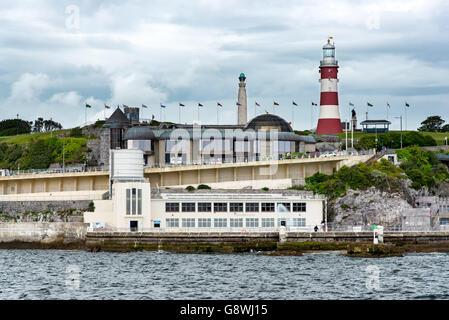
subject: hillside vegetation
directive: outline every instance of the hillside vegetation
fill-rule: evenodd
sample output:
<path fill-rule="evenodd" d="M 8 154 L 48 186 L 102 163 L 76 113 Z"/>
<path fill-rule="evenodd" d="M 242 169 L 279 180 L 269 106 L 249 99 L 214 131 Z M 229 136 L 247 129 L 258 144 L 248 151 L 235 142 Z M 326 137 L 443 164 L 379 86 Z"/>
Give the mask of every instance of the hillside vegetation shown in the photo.
<path fill-rule="evenodd" d="M 69 134 L 69 130 L 62 130 L 60 131 L 50 132 L 4 137 L 0 137 L 0 168 L 11 169 L 17 169 L 19 165 L 21 170 L 32 169 L 45 169 L 49 167 L 51 163 L 58 163 L 62 164 L 63 152 L 63 143 L 64 149 L 65 164 L 68 165 L 76 163 L 83 163 L 86 159 L 87 150 L 85 137 L 58 137 L 58 135 Z"/>
<path fill-rule="evenodd" d="M 350 168 L 343 166 L 339 171 L 332 175 L 317 173 L 306 179 L 306 184 L 305 189 L 318 193 L 325 194 L 332 200 L 344 195 L 349 188 L 356 190 L 365 190 L 372 187 L 382 191 L 395 192 L 399 191 L 401 185 L 400 179 L 410 179 L 412 182 L 411 188 L 416 189 L 420 189 L 424 187 L 431 190 L 439 182 L 445 181 L 449 183 L 449 173 L 445 167 L 437 160 L 435 152 L 423 150 L 415 146 L 406 148 L 397 152 L 398 156 L 402 163 L 398 168 L 385 159 L 370 165 L 364 163 L 360 163 L 355 166 Z"/>

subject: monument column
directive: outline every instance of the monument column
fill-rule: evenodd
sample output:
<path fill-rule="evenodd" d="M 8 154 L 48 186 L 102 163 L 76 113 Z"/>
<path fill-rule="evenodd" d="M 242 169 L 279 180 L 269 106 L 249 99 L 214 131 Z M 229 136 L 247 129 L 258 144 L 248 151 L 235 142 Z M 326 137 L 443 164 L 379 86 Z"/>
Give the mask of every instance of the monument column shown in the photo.
<path fill-rule="evenodd" d="M 246 78 L 244 73 L 241 73 L 239 77 L 239 83 L 238 100 L 237 104 L 238 110 L 238 122 L 236 122 L 240 125 L 245 125 L 247 122 L 247 101 L 246 88 L 246 84 L 245 82 Z"/>

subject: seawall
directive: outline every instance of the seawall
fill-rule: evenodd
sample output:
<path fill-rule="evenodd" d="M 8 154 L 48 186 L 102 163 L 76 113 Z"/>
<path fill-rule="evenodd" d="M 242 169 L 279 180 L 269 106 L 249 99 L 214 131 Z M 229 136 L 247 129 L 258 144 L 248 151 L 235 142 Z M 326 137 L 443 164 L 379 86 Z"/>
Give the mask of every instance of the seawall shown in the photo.
<path fill-rule="evenodd" d="M 6 248 L 11 249 L 15 248 L 32 249 L 84 249 L 87 231 L 87 224 L 78 222 L 26 222 L 12 223 L 0 223 L 0 248 Z"/>

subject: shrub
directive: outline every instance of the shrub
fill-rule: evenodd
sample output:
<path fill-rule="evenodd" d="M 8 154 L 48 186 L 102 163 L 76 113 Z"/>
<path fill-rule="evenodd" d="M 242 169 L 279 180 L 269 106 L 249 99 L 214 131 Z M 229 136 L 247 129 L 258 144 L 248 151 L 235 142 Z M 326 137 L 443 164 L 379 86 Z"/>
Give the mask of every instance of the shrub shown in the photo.
<path fill-rule="evenodd" d="M 95 211 L 95 207 L 94 202 L 91 201 L 89 204 L 87 209 L 85 210 L 88 212 L 93 212 Z"/>
<path fill-rule="evenodd" d="M 203 184 L 199 184 L 201 185 L 198 185 L 197 189 L 211 189 L 211 187 L 207 185 Z"/>
<path fill-rule="evenodd" d="M 186 190 L 191 191 L 195 190 L 195 187 L 194 187 L 190 185 L 186 187 Z"/>
<path fill-rule="evenodd" d="M 269 188 L 267 187 L 263 187 L 262 190 L 267 191 L 269 191 Z"/>

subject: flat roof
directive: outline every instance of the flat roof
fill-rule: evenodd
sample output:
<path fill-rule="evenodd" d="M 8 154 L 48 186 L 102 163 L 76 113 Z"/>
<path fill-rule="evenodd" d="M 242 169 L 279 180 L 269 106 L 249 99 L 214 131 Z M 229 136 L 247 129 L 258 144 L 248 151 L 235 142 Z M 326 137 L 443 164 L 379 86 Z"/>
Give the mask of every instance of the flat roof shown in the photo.
<path fill-rule="evenodd" d="M 303 199 L 324 199 L 325 195 L 315 194 L 311 191 L 288 189 L 270 189 L 266 191 L 261 189 L 197 189 L 190 191 L 184 188 L 172 188 L 168 189 L 164 188 L 152 188 L 151 193 L 151 199 L 173 199 L 177 198 L 181 199 L 190 198 L 194 199 L 199 198 L 207 197 L 211 199 L 222 199 L 229 200 L 239 198 L 246 198 L 246 197 L 269 200 L 270 199 L 282 197 L 300 197 Z"/>

